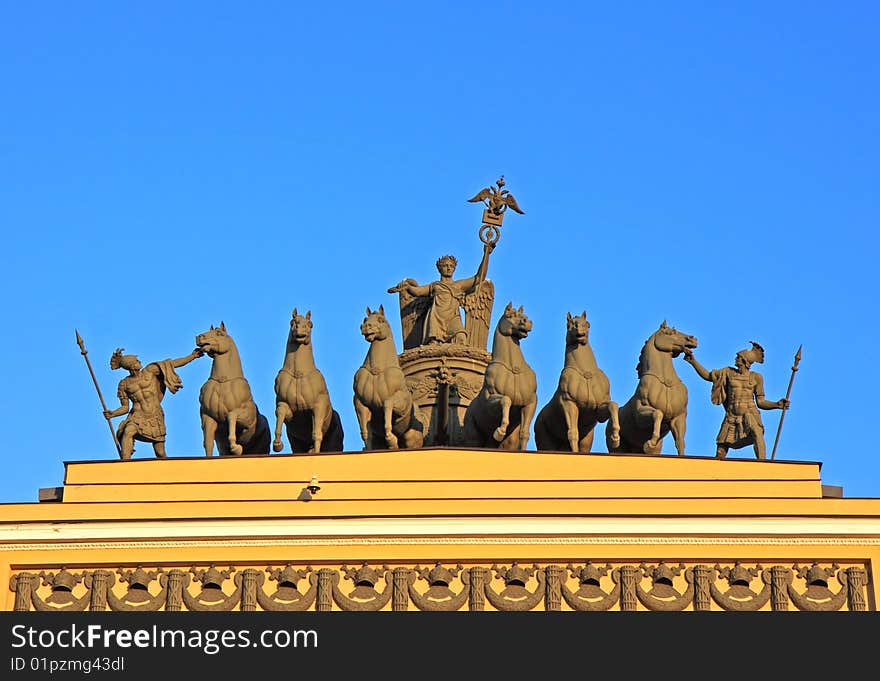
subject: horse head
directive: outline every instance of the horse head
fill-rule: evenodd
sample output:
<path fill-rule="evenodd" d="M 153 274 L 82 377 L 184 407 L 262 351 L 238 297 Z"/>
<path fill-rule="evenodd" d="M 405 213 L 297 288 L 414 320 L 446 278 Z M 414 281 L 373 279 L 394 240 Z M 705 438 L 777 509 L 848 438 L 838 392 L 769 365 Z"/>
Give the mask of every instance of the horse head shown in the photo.
<path fill-rule="evenodd" d="M 654 346 L 658 351 L 671 354 L 673 357 L 677 357 L 680 353 L 687 349 L 692 349 L 696 348 L 698 343 L 696 337 L 679 331 L 675 328 L 667 325 L 665 319 L 659 328 L 651 337 Z"/>
<path fill-rule="evenodd" d="M 307 311 L 305 315 L 300 315 L 295 307 L 292 312 L 292 317 L 290 323 L 290 340 L 296 344 L 305 345 L 310 344 L 311 334 L 313 324 L 311 320 L 311 312 Z"/>
<path fill-rule="evenodd" d="M 497 326 L 498 332 L 503 335 L 511 337 L 516 341 L 526 337 L 532 328 L 532 323 L 525 314 L 522 307 L 516 308 L 515 309 L 509 301 Z"/>
<path fill-rule="evenodd" d="M 381 304 L 377 311 L 371 311 L 369 307 L 366 308 L 366 316 L 363 321 L 360 328 L 362 334 L 368 342 L 380 341 L 390 337 L 391 333 L 390 325 L 385 316 L 384 309 Z"/>
<path fill-rule="evenodd" d="M 197 346 L 212 358 L 226 353 L 233 347 L 233 342 L 226 330 L 225 324 L 221 322 L 220 326 L 215 328 L 212 324 L 209 330 L 197 335 L 195 341 Z"/>
<path fill-rule="evenodd" d="M 590 324 L 587 320 L 585 310 L 579 315 L 574 317 L 569 313 L 567 313 L 567 321 L 566 344 L 567 347 L 579 345 L 586 345 L 588 342 Z"/>

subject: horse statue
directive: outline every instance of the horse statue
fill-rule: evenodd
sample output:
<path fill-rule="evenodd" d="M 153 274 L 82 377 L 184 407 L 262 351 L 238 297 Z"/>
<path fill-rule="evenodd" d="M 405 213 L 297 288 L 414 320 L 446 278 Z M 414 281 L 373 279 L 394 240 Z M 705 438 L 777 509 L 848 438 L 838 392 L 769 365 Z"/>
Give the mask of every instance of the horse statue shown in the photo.
<path fill-rule="evenodd" d="M 276 377 L 274 385 L 276 397 L 276 422 L 272 447 L 278 453 L 283 447 L 281 438 L 283 425 L 293 453 L 343 452 L 343 431 L 339 415 L 332 407 L 324 377 L 315 364 L 311 342 L 312 324 L 310 310 L 303 317 L 293 308 L 284 362 Z"/>
<path fill-rule="evenodd" d="M 377 312 L 366 308 L 366 316 L 360 328 L 362 334 L 370 346 L 363 363 L 354 375 L 354 405 L 365 450 L 376 449 L 399 449 L 401 440 L 404 449 L 422 448 L 424 439 L 424 426 L 418 418 L 412 395 L 406 385 L 404 374 L 401 369 L 390 325 L 384 313 L 384 309 L 381 304 Z"/>
<path fill-rule="evenodd" d="M 233 340 L 228 334 L 222 322 L 216 329 L 212 324 L 211 329 L 196 336 L 196 346 L 213 359 L 211 373 L 201 389 L 199 398 L 201 419 L 206 457 L 212 456 L 215 441 L 220 455 L 268 454 L 271 435 L 267 418 L 260 414 L 253 399 L 250 387 L 243 374 L 239 353 Z"/>
<path fill-rule="evenodd" d="M 606 430 L 606 440 L 609 452 L 659 454 L 666 434 L 672 432 L 678 455 L 683 456 L 685 452 L 686 417 L 688 396 L 686 387 L 675 372 L 672 359 L 683 352 L 697 347 L 697 340 L 694 336 L 683 333 L 670 326 L 664 320 L 657 331 L 650 336 L 642 348 L 637 368 L 639 380 L 635 393 L 619 411 L 620 435 L 619 444 L 614 445 L 611 440 L 611 433 Z"/>
<path fill-rule="evenodd" d="M 566 451 L 590 453 L 596 424 L 610 421 L 611 441 L 614 446 L 620 445 L 618 414 L 618 404 L 610 399 L 610 383 L 606 375 L 598 368 L 594 353 L 588 341 L 590 324 L 584 311 L 576 317 L 567 312 L 567 324 L 564 365 L 559 378 L 558 386 L 550 400 L 539 412 L 534 426 L 537 449 L 545 451 Z"/>
<path fill-rule="evenodd" d="M 525 450 L 529 437 L 529 428 L 537 406 L 537 383 L 535 373 L 526 362 L 519 343 L 531 330 L 532 324 L 521 308 L 517 309 L 508 303 L 494 331 L 491 359 L 486 369 L 482 388 L 466 409 L 463 425 L 464 444 L 480 447 L 488 447 L 512 450 Z"/>

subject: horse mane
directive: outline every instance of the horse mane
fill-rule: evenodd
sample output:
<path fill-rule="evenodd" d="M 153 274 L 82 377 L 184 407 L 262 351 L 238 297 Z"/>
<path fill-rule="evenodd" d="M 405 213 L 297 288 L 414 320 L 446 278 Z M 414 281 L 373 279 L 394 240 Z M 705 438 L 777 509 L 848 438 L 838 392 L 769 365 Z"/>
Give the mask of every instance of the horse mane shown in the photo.
<path fill-rule="evenodd" d="M 652 341 L 657 332 L 655 331 L 645 342 L 641 348 L 638 362 L 636 366 L 637 378 L 642 378 L 646 363 L 646 357 L 648 346 Z"/>

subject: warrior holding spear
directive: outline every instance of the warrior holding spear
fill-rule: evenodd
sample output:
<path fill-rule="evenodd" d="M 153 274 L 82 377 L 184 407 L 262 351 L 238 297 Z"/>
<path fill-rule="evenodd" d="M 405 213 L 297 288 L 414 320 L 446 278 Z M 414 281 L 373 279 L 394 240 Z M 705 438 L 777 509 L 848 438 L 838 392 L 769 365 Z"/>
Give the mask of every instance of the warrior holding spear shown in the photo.
<path fill-rule="evenodd" d="M 118 383 L 118 397 L 121 405 L 116 410 L 104 410 L 104 416 L 108 419 L 128 413 L 128 417 L 121 422 L 117 430 L 117 437 L 121 447 L 120 456 L 123 460 L 130 459 L 134 450 L 134 440 L 152 443 L 156 458 L 166 458 L 165 439 L 166 434 L 164 414 L 161 404 L 166 388 L 173 393 L 182 387 L 182 382 L 174 369 L 186 365 L 205 353 L 197 347 L 187 356 L 177 359 L 167 359 L 151 363 L 143 368 L 137 356 L 123 354 L 123 348 L 116 348 L 110 360 L 110 366 L 113 370 L 122 368 L 130 373 Z M 132 406 L 129 412 L 129 402 Z"/>
<path fill-rule="evenodd" d="M 752 363 L 764 363 L 764 349 L 752 340 L 752 348 L 740 350 L 735 356 L 735 367 L 725 367 L 709 371 L 698 362 L 691 351 L 685 350 L 684 359 L 693 366 L 699 376 L 712 384 L 711 401 L 724 406 L 726 414 L 716 439 L 717 448 L 716 457 L 724 460 L 730 448 L 737 449 L 753 444 L 757 459 L 766 459 L 766 447 L 764 437 L 764 429 L 759 410 L 788 409 L 790 402 L 786 397 L 774 402 L 765 398 L 763 376 L 759 373 L 751 370 Z"/>

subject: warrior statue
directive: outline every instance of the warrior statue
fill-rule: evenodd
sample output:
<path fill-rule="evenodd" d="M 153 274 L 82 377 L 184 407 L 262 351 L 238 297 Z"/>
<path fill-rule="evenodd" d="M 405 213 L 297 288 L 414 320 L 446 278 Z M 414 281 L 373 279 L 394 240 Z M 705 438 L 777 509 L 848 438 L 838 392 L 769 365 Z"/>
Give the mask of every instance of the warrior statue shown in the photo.
<path fill-rule="evenodd" d="M 766 448 L 764 438 L 764 428 L 759 410 L 788 409 L 789 399 L 783 398 L 775 402 L 765 399 L 763 376 L 750 368 L 753 363 L 764 363 L 764 349 L 752 340 L 752 348 L 741 350 L 735 355 L 735 367 L 725 367 L 709 371 L 698 362 L 690 350 L 684 351 L 684 359 L 693 366 L 699 376 L 712 383 L 711 400 L 713 404 L 724 406 L 726 414 L 716 439 L 716 457 L 725 459 L 729 449 L 738 449 L 752 444 L 757 459 L 766 459 Z"/>
<path fill-rule="evenodd" d="M 117 430 L 117 438 L 121 446 L 120 457 L 125 460 L 130 459 L 134 450 L 134 440 L 151 443 L 157 458 L 166 458 L 165 446 L 166 432 L 163 409 L 161 403 L 167 387 L 173 394 L 182 387 L 182 382 L 175 370 L 202 356 L 203 352 L 197 348 L 187 356 L 177 359 L 167 359 L 151 363 L 143 367 L 137 356 L 123 354 L 123 348 L 116 348 L 110 360 L 110 368 L 114 370 L 122 368 L 130 373 L 119 382 L 117 392 L 121 407 L 114 410 L 104 410 L 104 416 L 108 419 L 128 413 L 128 417 L 121 422 Z"/>

